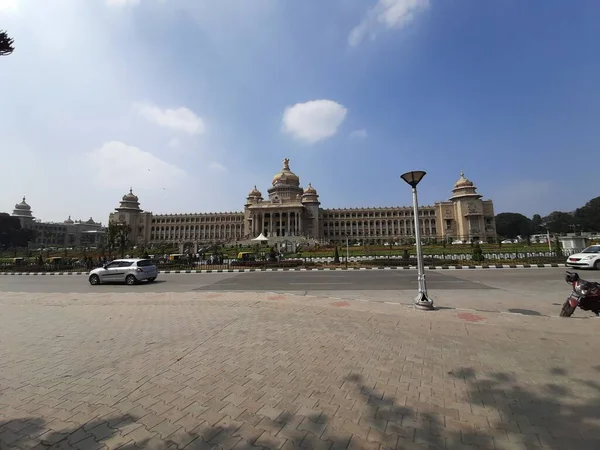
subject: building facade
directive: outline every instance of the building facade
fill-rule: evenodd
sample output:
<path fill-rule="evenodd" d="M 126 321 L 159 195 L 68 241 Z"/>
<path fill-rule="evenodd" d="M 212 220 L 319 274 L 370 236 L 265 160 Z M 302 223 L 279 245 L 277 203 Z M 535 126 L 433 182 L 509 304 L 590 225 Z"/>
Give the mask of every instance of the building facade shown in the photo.
<path fill-rule="evenodd" d="M 155 214 L 141 210 L 138 197 L 131 191 L 124 195 L 119 205 L 109 217 L 109 222 L 128 223 L 131 228 L 130 240 L 136 245 L 174 244 L 196 250 L 203 245 L 215 243 L 227 244 L 248 243 L 261 234 L 274 244 L 286 241 L 314 243 L 333 242 L 344 242 L 348 239 L 351 243 L 370 244 L 405 243 L 415 238 L 413 206 L 322 209 L 317 190 L 309 183 L 305 189 L 301 186 L 299 177 L 290 170 L 289 159 L 285 158 L 282 169 L 273 178 L 266 197 L 255 186 L 248 195 L 242 212 L 177 214 Z M 422 239 L 454 241 L 487 240 L 496 239 L 493 202 L 482 198 L 474 184 L 461 173 L 448 201 L 420 207 L 419 220 Z"/>
<path fill-rule="evenodd" d="M 58 248 L 81 247 L 96 247 L 100 245 L 104 242 L 105 230 L 101 223 L 94 221 L 91 217 L 86 221 L 73 221 L 70 216 L 63 222 L 43 222 L 35 219 L 33 215 L 31 207 L 27 203 L 24 196 L 21 203 L 16 204 L 11 215 L 19 219 L 22 228 L 27 229 L 31 229 L 35 231 L 35 239 L 30 245 L 36 248 L 44 248 L 53 247 Z"/>

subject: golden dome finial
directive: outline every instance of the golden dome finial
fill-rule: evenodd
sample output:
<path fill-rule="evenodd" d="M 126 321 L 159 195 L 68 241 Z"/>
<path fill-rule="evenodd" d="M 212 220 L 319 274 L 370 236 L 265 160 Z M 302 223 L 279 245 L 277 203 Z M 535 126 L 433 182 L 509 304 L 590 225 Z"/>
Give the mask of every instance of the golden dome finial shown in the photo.
<path fill-rule="evenodd" d="M 289 158 L 285 158 L 283 161 L 283 170 L 290 170 L 289 163 Z"/>
<path fill-rule="evenodd" d="M 464 170 L 461 169 L 461 178 L 464 178 L 465 177 Z"/>

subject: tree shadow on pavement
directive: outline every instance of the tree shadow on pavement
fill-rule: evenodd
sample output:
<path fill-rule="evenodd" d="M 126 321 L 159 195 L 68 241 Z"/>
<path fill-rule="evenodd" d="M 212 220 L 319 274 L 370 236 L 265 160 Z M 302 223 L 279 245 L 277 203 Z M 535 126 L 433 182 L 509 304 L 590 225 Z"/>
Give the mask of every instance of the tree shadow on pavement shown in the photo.
<path fill-rule="evenodd" d="M 373 408 L 377 408 L 372 426 L 381 426 L 378 420 L 388 420 L 384 432 L 393 433 L 399 430 L 404 431 L 398 436 L 397 448 L 414 448 L 405 440 L 410 439 L 409 429 L 414 427 L 414 444 L 430 449 L 532 449 L 541 447 L 554 450 L 573 449 L 600 449 L 600 382 L 570 379 L 566 370 L 562 368 L 552 368 L 549 373 L 563 378 L 560 383 L 537 385 L 520 384 L 513 375 L 502 372 L 480 375 L 471 368 L 460 368 L 446 374 L 454 379 L 458 389 L 465 388 L 464 395 L 452 399 L 451 392 L 437 392 L 445 400 L 437 407 L 429 403 L 413 402 L 414 408 L 398 406 L 392 397 L 387 398 L 380 392 L 366 385 L 358 374 L 348 378 L 355 383 L 358 389 L 376 401 L 369 401 Z M 575 384 L 587 387 L 583 396 L 576 395 L 570 387 Z M 435 399 L 435 390 L 424 388 L 425 394 Z"/>
<path fill-rule="evenodd" d="M 573 379 L 564 368 L 552 368 L 549 373 L 558 379 L 552 384 L 533 383 L 529 380 L 517 380 L 514 375 L 502 372 L 483 374 L 465 366 L 446 373 L 439 385 L 414 379 L 398 387 L 395 392 L 380 389 L 377 383 L 358 374 L 351 374 L 345 378 L 342 387 L 355 405 L 350 412 L 359 413 L 343 416 L 341 408 L 325 413 L 325 405 L 298 409 L 293 413 L 271 407 L 269 417 L 245 412 L 233 418 L 224 413 L 189 416 L 187 431 L 178 424 L 160 420 L 151 425 L 143 418 L 127 414 L 98 419 L 70 429 L 57 421 L 47 423 L 41 418 L 24 418 L 0 422 L 0 448 L 73 449 L 119 448 L 124 450 L 147 449 L 257 449 L 302 448 L 306 449 L 373 448 L 472 450 L 492 449 L 496 450 L 545 448 L 552 450 L 574 449 L 583 450 L 600 448 L 600 382 Z"/>

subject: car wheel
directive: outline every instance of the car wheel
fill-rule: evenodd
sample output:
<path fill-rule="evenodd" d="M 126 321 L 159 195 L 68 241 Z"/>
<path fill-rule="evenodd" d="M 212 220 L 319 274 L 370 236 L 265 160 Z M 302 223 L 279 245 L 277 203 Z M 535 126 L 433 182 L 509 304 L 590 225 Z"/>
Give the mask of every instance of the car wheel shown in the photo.
<path fill-rule="evenodd" d="M 92 285 L 96 285 L 100 284 L 100 280 L 98 275 L 94 274 L 89 277 L 89 283 Z"/>
<path fill-rule="evenodd" d="M 132 285 L 136 284 L 137 280 L 134 275 L 128 275 L 125 280 L 127 285 Z"/>
<path fill-rule="evenodd" d="M 599 270 L 600 270 L 600 259 L 599 259 L 595 261 L 594 265 L 594 269 Z"/>
<path fill-rule="evenodd" d="M 157 279 L 154 277 L 150 278 L 148 278 L 148 282 L 153 282 Z"/>

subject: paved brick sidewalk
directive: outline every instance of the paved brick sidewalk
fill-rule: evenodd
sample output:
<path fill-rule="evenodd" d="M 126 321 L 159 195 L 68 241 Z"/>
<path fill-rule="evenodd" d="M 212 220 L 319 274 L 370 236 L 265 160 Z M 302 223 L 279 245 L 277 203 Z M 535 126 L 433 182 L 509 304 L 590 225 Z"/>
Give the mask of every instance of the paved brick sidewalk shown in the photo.
<path fill-rule="evenodd" d="M 273 294 L 204 292 L 189 294 L 0 294 L 0 448 L 45 448 L 68 449 L 117 448 L 132 449 L 275 448 L 528 449 L 600 449 L 600 366 L 598 320 L 535 317 L 443 309 L 436 312 L 420 312 L 397 305 Z"/>

